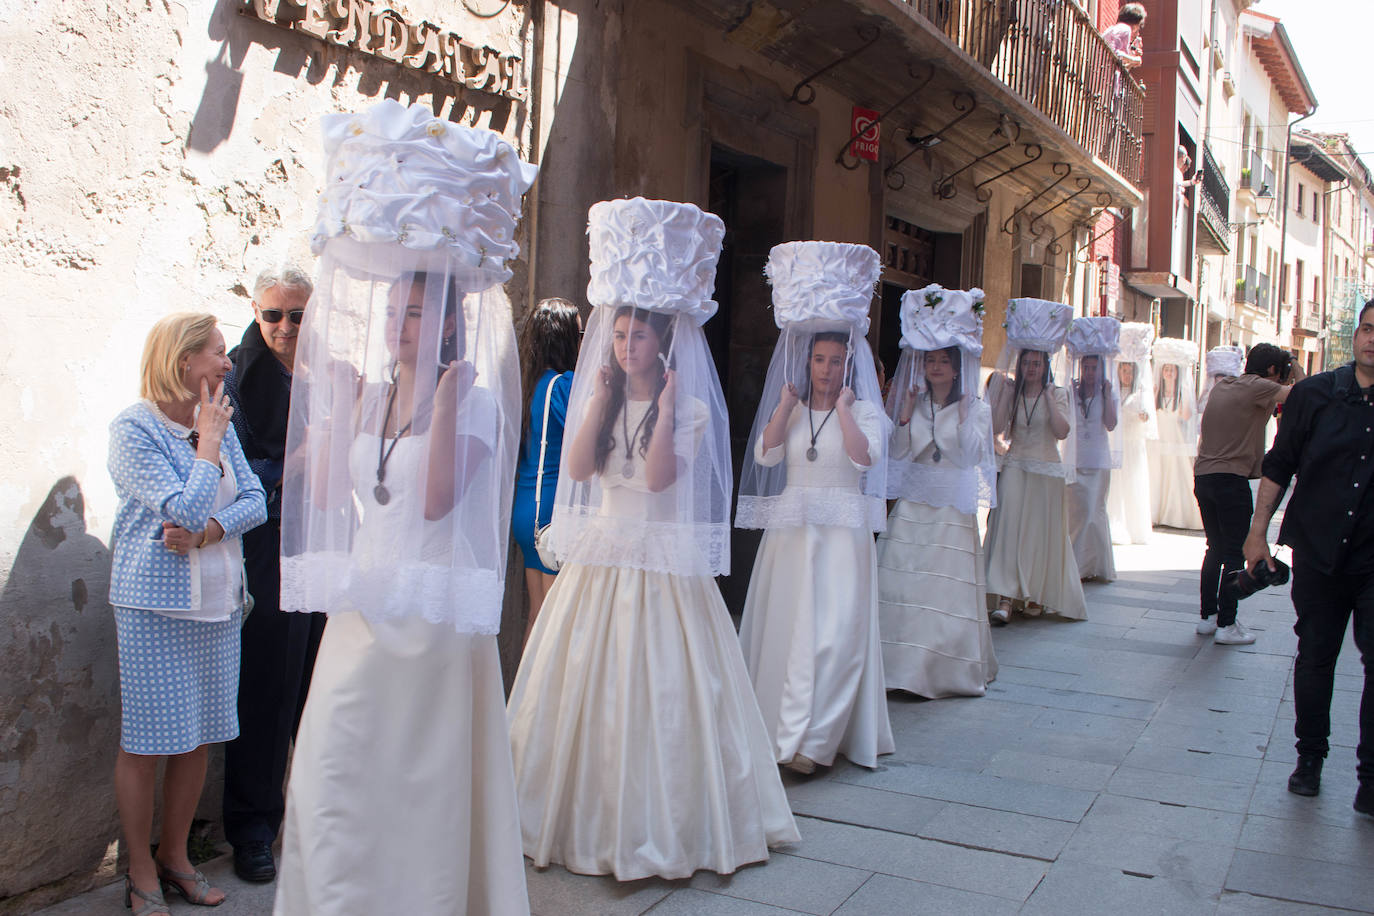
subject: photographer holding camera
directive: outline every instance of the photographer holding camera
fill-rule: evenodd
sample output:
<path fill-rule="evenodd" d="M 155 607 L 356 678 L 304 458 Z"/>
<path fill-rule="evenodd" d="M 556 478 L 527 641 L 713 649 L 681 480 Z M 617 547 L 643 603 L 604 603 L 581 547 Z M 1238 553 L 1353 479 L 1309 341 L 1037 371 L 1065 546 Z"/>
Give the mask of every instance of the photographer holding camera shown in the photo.
<path fill-rule="evenodd" d="M 1223 645 L 1246 645 L 1255 642 L 1256 636 L 1237 621 L 1237 593 L 1223 586 L 1224 574 L 1244 569 L 1243 545 L 1253 512 L 1250 480 L 1260 477 L 1266 425 L 1277 404 L 1285 402 L 1292 382 L 1303 377 L 1301 368 L 1293 365 L 1291 353 L 1264 342 L 1250 349 L 1243 375 L 1217 378 L 1203 413 L 1194 472 L 1194 491 L 1205 530 L 1207 547 L 1200 573 L 1200 619 L 1197 634 L 1214 636 L 1214 642 Z"/>
<path fill-rule="evenodd" d="M 1357 752 L 1359 787 L 1354 800 L 1355 811 L 1374 816 L 1374 694 L 1368 672 L 1374 657 L 1374 499 L 1367 494 L 1374 483 L 1374 299 L 1362 306 L 1353 341 L 1354 363 L 1315 375 L 1292 389 L 1274 445 L 1264 459 L 1257 507 L 1244 543 L 1244 558 L 1251 571 L 1263 564 L 1275 568 L 1266 540 L 1267 527 L 1290 480 L 1297 474 L 1297 482 L 1285 512 L 1278 541 L 1294 548 L 1292 598 L 1296 613 L 1297 655 L 1294 668 L 1295 728 L 1298 763 L 1288 782 L 1288 791 L 1305 796 L 1318 795 L 1323 762 L 1327 754 L 1335 667 L 1352 612 L 1354 638 L 1365 668 Z"/>

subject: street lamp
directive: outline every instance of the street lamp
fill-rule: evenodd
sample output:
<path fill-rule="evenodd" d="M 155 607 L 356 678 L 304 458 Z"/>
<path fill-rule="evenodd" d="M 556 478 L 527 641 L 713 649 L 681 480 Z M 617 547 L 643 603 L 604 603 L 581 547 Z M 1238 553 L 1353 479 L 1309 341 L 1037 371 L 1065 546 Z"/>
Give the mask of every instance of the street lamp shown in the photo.
<path fill-rule="evenodd" d="M 1266 221 L 1275 203 L 1276 199 L 1271 189 L 1266 184 L 1261 187 L 1255 198 L 1255 205 L 1256 213 L 1261 222 Z"/>

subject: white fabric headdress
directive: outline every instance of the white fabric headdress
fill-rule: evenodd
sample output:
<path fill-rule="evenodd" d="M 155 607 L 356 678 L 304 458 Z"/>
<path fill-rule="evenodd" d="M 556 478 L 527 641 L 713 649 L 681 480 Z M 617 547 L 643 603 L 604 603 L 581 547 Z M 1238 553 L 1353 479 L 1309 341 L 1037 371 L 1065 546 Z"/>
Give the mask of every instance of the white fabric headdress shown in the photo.
<path fill-rule="evenodd" d="M 1200 421 L 1195 374 L 1199 354 L 1196 342 L 1181 339 L 1160 337 L 1156 339 L 1152 349 L 1155 392 L 1154 400 L 1158 425 L 1162 427 L 1166 422 L 1177 426 L 1176 432 L 1167 434 L 1164 429 L 1160 430 L 1158 449 L 1160 454 L 1195 456 Z M 1176 379 L 1175 390 L 1170 394 L 1167 367 L 1171 367 Z"/>
<path fill-rule="evenodd" d="M 1075 409 L 1076 464 L 1080 470 L 1120 468 L 1122 459 L 1122 430 L 1119 411 L 1120 401 L 1116 360 L 1119 351 L 1120 321 L 1107 315 L 1074 318 L 1066 342 L 1066 349 L 1072 363 L 1071 401 Z"/>
<path fill-rule="evenodd" d="M 887 423 L 871 350 L 864 336 L 869 326 L 869 310 L 881 267 L 877 252 L 867 246 L 808 240 L 773 247 L 765 271 L 772 285 L 774 320 L 780 329 L 742 465 L 735 525 L 742 528 L 776 528 L 827 525 L 884 530 L 885 520 Z M 840 388 L 849 388 L 855 400 L 846 410 L 870 444 L 866 465 L 856 465 L 844 450 L 839 406 L 829 407 Z M 799 399 L 780 423 L 781 442 L 771 450 L 763 447 L 764 431 L 785 397 Z M 813 357 L 822 361 L 832 348 L 839 368 L 812 368 Z M 812 401 L 827 405 L 823 410 L 811 410 Z M 833 390 L 820 392 L 822 383 Z"/>
<path fill-rule="evenodd" d="M 716 266 L 725 232 L 724 223 L 713 214 L 705 213 L 692 205 L 639 197 L 595 203 L 590 209 L 588 232 L 591 276 L 588 288 L 588 302 L 593 306 L 626 306 L 684 316 L 699 326 L 715 314 L 718 305 L 712 299 Z"/>
<path fill-rule="evenodd" d="M 717 309 L 711 297 L 725 227 L 719 218 L 690 204 L 638 199 L 598 202 L 589 211 L 591 277 L 587 296 L 594 307 L 580 349 L 567 416 L 553 519 L 552 544 L 561 561 L 696 576 L 729 574 L 729 509 L 732 481 L 727 412 L 713 361 L 701 326 Z"/>
<path fill-rule="evenodd" d="M 1205 356 L 1205 373 L 1198 401 L 1198 410 L 1199 418 L 1204 410 L 1211 391 L 1218 377 L 1239 377 L 1243 372 L 1245 353 L 1244 349 L 1234 345 L 1222 345 L 1210 349 Z"/>
<path fill-rule="evenodd" d="M 1021 457 L 1010 450 L 1010 439 L 1015 426 L 1014 415 L 1018 405 L 1023 405 L 1019 375 L 1023 354 L 1030 352 L 1041 352 L 1048 358 L 1048 372 L 1043 397 L 1053 397 L 1051 386 L 1067 389 L 1072 373 L 1069 359 L 1063 348 L 1073 320 L 1073 310 L 1066 304 L 1033 298 L 1008 299 L 1004 324 L 1006 340 L 997 362 L 997 368 L 986 384 L 985 398 L 993 412 L 995 433 L 1008 448 L 1000 448 L 1002 465 L 1012 464 L 1034 473 L 1063 477 L 1070 482 L 1074 479 L 1076 468 L 1076 434 L 1074 430 L 1075 410 L 1069 410 L 1070 432 L 1057 446 L 1061 461 L 1053 462 Z"/>
<path fill-rule="evenodd" d="M 948 290 L 934 284 L 903 294 L 900 307 L 901 351 L 887 396 L 886 413 L 893 425 L 888 466 L 887 497 L 908 499 L 934 507 L 951 506 L 966 514 L 995 504 L 996 464 L 989 407 L 977 394 L 982 345 L 984 292 L 980 289 Z M 948 396 L 938 404 L 930 391 L 927 362 L 933 358 L 932 371 L 941 372 L 947 362 L 956 374 Z"/>
<path fill-rule="evenodd" d="M 282 518 L 282 608 L 291 611 L 359 612 L 377 621 L 415 616 L 469 633 L 496 634 L 500 623 L 514 464 L 520 424 L 520 392 L 510 306 L 499 284 L 511 276 L 504 260 L 519 254 L 513 237 L 523 195 L 536 174 L 500 136 L 434 118 L 427 107 L 386 100 L 361 113 L 324 117 L 327 176 L 312 244 L 321 257 L 319 277 L 299 333 L 289 412 Z"/>

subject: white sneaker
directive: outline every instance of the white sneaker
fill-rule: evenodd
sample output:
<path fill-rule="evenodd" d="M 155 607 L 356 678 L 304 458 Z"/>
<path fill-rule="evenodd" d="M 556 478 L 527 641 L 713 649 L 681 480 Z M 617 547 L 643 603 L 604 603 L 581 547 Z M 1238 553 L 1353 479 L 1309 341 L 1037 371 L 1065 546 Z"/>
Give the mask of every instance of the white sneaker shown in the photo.
<path fill-rule="evenodd" d="M 1222 645 L 1244 645 L 1253 644 L 1257 638 L 1256 634 L 1243 627 L 1240 623 L 1236 622 L 1226 628 L 1218 629 L 1214 636 L 1214 643 Z"/>
<path fill-rule="evenodd" d="M 1209 617 L 1201 618 L 1196 627 L 1196 633 L 1201 636 L 1209 636 L 1215 634 L 1217 630 L 1216 616 L 1214 615 Z"/>
<path fill-rule="evenodd" d="M 1004 626 L 1008 624 L 1010 619 L 1010 610 L 1004 607 L 999 607 L 990 612 L 990 621 L 995 626 Z"/>

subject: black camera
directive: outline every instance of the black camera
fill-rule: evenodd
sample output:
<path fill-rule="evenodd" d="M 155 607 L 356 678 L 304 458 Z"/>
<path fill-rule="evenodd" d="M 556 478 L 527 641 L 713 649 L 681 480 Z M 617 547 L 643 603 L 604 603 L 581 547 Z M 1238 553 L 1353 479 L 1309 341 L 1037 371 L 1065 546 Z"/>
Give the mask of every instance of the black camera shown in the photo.
<path fill-rule="evenodd" d="M 1229 573 L 1222 579 L 1221 594 L 1225 599 L 1238 601 L 1248 597 L 1261 589 L 1274 585 L 1281 585 L 1287 583 L 1290 577 L 1290 567 L 1281 561 L 1274 559 L 1275 569 L 1271 570 L 1267 563 L 1261 562 L 1252 574 L 1244 569 Z"/>
<path fill-rule="evenodd" d="M 1290 352 L 1284 351 L 1284 358 L 1282 363 L 1278 368 L 1278 382 L 1283 383 L 1288 382 L 1292 378 L 1294 355 Z"/>

